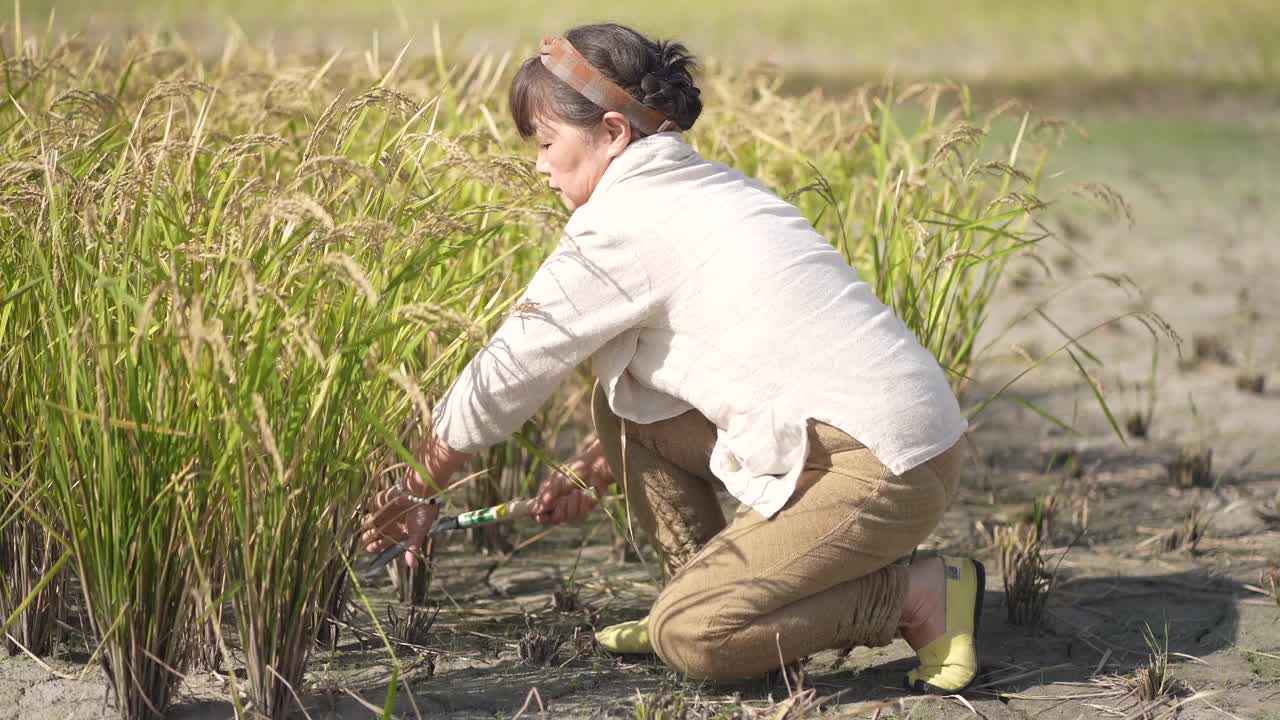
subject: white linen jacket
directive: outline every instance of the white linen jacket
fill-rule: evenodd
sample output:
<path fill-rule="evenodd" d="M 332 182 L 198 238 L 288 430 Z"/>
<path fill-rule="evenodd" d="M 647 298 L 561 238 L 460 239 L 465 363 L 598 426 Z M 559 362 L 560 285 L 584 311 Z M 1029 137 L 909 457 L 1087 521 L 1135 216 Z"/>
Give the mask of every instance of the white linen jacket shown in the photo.
<path fill-rule="evenodd" d="M 559 242 L 492 339 L 477 353 L 432 412 L 435 431 L 452 448 L 470 453 L 500 442 L 532 416 L 577 364 L 590 359 L 613 410 L 625 420 L 650 424 L 696 408 L 719 428 L 710 468 L 737 499 L 771 518 L 791 497 L 808 451 L 807 418 L 828 422 L 860 441 L 892 472 L 899 475 L 950 448 L 968 427 L 938 362 L 797 209 L 734 168 L 704 159 L 675 131 L 638 139 L 610 163 L 589 200 L 573 213 Z"/>

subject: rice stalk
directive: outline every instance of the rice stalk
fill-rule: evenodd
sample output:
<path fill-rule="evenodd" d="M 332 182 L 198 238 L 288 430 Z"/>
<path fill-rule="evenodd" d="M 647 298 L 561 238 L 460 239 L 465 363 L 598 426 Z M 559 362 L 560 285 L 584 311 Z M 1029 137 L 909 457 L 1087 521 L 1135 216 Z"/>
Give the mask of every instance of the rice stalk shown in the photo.
<path fill-rule="evenodd" d="M 61 626 L 68 616 L 68 575 L 63 569 L 64 551 L 61 539 L 44 528 L 31 514 L 41 512 L 30 504 L 44 505 L 44 489 L 15 485 L 9 477 L 0 477 L 0 497 L 5 503 L 0 520 L 0 621 L 7 626 L 3 643 L 11 657 L 25 651 L 40 656 L 49 656 L 62 635 Z"/>
<path fill-rule="evenodd" d="M 67 613 L 68 575 L 63 568 L 66 559 L 62 537 L 51 529 L 43 460 L 48 450 L 42 425 L 33 421 L 38 410 L 22 392 L 26 355 L 17 351 L 32 328 L 31 283 L 0 274 L 0 346 L 7 349 L 0 351 L 0 622 L 5 630 L 3 644 L 11 656 L 25 650 L 38 656 L 50 655 L 60 636 L 60 625 Z"/>
<path fill-rule="evenodd" d="M 1280 607 L 1280 567 L 1273 566 L 1259 573 L 1259 582 L 1263 592 L 1268 596 Z"/>

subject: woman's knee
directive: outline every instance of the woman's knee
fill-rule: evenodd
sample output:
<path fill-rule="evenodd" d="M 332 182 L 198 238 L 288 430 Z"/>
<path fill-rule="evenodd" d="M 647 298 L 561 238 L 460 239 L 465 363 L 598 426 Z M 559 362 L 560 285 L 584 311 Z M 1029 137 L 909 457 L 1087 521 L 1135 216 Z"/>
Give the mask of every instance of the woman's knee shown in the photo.
<path fill-rule="evenodd" d="M 651 611 L 649 627 L 650 638 L 656 653 L 671 668 L 691 679 L 719 681 L 751 676 L 752 671 L 744 666 L 741 650 L 733 644 L 734 630 L 717 621 L 717 612 L 707 603 L 698 603 L 689 598 L 683 601 L 660 598 Z"/>
<path fill-rule="evenodd" d="M 662 612 L 656 606 L 650 616 L 650 637 L 656 653 L 669 667 L 691 679 L 720 679 L 723 662 L 716 651 L 715 645 L 707 634 L 705 624 L 692 619 L 689 614 L 670 611 Z"/>

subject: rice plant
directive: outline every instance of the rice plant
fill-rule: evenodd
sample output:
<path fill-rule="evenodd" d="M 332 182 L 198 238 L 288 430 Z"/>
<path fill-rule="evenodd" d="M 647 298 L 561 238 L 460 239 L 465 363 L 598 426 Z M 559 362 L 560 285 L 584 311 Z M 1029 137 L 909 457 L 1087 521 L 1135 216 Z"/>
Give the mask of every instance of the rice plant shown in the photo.
<path fill-rule="evenodd" d="M 332 102 L 309 132 L 268 112 L 244 122 L 238 97 L 218 115 L 212 85 L 192 80 L 158 80 L 158 72 L 129 53 L 99 62 L 94 89 L 51 87 L 35 61 L 27 78 L 10 77 L 5 148 L 20 158 L 3 169 L 14 198 L 3 221 L 18 250 L 4 258 L 5 311 L 26 322 L 27 333 L 17 342 L 13 402 L 36 411 L 19 419 L 47 434 L 47 466 L 49 517 L 36 513 L 33 499 L 4 516 L 65 535 L 120 713 L 129 718 L 160 716 L 206 635 L 198 631 L 231 606 L 247 673 L 248 713 L 282 717 L 297 700 L 306 659 L 344 574 L 372 464 L 397 438 L 386 430 L 413 402 L 393 377 L 427 388 L 451 359 L 455 370 L 474 334 L 452 318 L 495 316 L 491 305 L 468 316 L 446 307 L 495 288 L 458 271 L 470 262 L 483 274 L 519 259 L 520 240 L 488 246 L 501 227 L 481 211 L 467 223 L 454 217 L 478 205 L 474 183 L 449 182 L 458 158 L 429 181 L 420 179 L 424 161 L 445 162 L 459 147 L 431 136 L 426 107 L 378 86 L 348 102 Z M 322 142 L 361 159 L 317 155 Z M 376 114 L 379 124 L 355 141 L 352 131 Z M 117 76 L 134 79 L 95 106 Z M 439 192 L 417 195 L 418 181 L 445 185 Z M 76 57 L 77 47 L 60 46 L 51 55 Z M 65 110 L 68 97 L 80 98 L 75 117 Z M 111 117 L 85 116 L 85 106 Z"/>
<path fill-rule="evenodd" d="M 34 422 L 35 408 L 21 390 L 25 356 L 19 350 L 25 345 L 34 313 L 30 305 L 32 283 L 16 278 L 5 278 L 10 284 L 0 281 L 0 469 L 0 620 L 7 629 L 3 643 L 10 655 L 25 651 L 38 655 L 50 654 L 59 637 L 59 623 L 64 620 L 67 595 L 66 557 L 62 538 L 47 529 L 49 508 L 45 502 L 47 477 L 43 466 L 47 441 L 41 424 Z"/>
<path fill-rule="evenodd" d="M 1037 541 L 1043 542 L 1053 541 L 1056 519 L 1063 503 L 1056 494 L 1051 493 L 1046 495 L 1034 497 L 1031 509 L 1024 513 L 1020 521 L 1032 527 Z"/>
<path fill-rule="evenodd" d="M 201 559 L 184 533 L 188 522 L 204 527 L 208 519 L 202 499 L 207 492 L 199 481 L 201 441 L 214 437 L 199 414 L 185 412 L 185 398 L 167 390 L 178 352 L 173 342 L 144 343 L 127 353 L 132 327 L 106 321 L 119 310 L 114 302 L 121 289 L 72 260 L 50 257 L 36 250 L 43 293 L 48 302 L 40 333 L 42 342 L 28 348 L 38 375 L 26 380 L 43 386 L 43 423 L 55 452 L 49 452 L 49 502 L 55 511 L 49 530 L 63 526 L 93 629 L 103 641 L 101 659 L 122 715 L 132 718 L 162 715 L 181 673 L 189 666 L 197 606 L 192 592 Z"/>

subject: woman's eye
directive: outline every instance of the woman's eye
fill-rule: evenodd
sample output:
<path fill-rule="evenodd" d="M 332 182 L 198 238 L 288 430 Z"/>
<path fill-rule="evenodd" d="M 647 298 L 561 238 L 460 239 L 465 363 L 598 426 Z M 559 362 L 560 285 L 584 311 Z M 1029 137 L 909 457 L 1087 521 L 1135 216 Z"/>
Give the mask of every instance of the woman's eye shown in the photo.
<path fill-rule="evenodd" d="M 539 149 L 544 150 L 548 149 L 550 147 L 550 143 L 541 143 L 543 144 L 539 144 Z"/>

